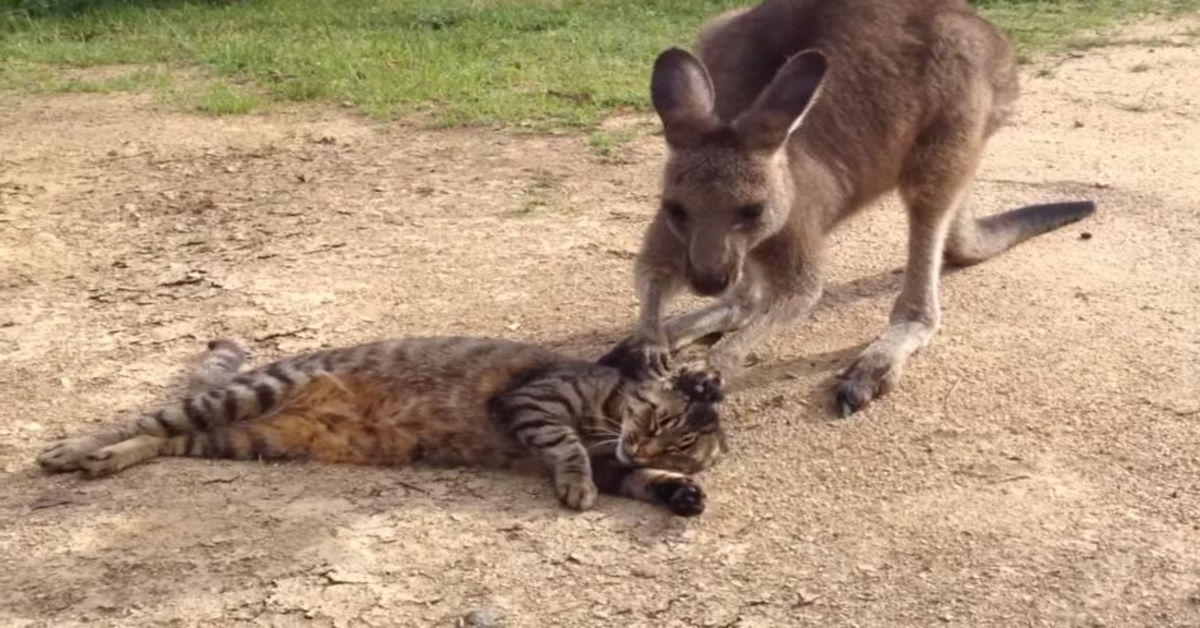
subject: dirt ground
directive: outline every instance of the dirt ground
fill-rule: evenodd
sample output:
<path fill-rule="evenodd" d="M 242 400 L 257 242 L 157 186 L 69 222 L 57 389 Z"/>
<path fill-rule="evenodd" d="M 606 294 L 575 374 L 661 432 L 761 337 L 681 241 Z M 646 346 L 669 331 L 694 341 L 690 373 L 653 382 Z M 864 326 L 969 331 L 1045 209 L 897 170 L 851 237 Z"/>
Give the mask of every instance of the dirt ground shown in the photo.
<path fill-rule="evenodd" d="M 1200 626 L 1200 156 L 1199 19 L 1141 24 L 1118 35 L 1126 42 L 1027 65 L 1020 116 L 992 144 L 975 198 L 991 211 L 1044 200 L 1091 197 L 1100 203 L 1096 217 L 944 279 L 944 327 L 935 344 L 911 363 L 900 389 L 853 420 L 832 420 L 826 382 L 883 324 L 898 288 L 905 229 L 893 199 L 839 231 L 829 295 L 810 323 L 776 338 L 730 402 L 733 455 L 703 476 L 712 500 L 704 516 L 686 521 L 646 505 L 605 498 L 588 514 L 558 508 L 543 479 L 487 471 L 365 468 L 162 459 L 100 482 L 40 474 L 32 459 L 51 439 L 128 415 L 161 399 L 189 358 L 211 337 L 228 334 L 250 343 L 257 358 L 402 334 L 475 334 L 527 339 L 593 357 L 632 325 L 631 258 L 654 204 L 662 146 L 651 136 L 602 158 L 577 134 L 530 137 L 481 130 L 434 132 L 403 125 L 380 126 L 328 108 L 218 119 L 182 113 L 130 95 L 0 96 L 0 626 L 451 626 L 466 623 L 515 626 Z"/>

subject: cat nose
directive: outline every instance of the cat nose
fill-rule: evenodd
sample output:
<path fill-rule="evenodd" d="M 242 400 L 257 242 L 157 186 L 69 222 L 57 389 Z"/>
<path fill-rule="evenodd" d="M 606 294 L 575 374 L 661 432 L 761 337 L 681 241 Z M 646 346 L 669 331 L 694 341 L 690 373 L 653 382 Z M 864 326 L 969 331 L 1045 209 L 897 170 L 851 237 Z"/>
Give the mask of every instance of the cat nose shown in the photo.
<path fill-rule="evenodd" d="M 645 443 L 638 447 L 637 452 L 637 456 L 645 458 L 651 458 L 661 453 L 661 447 L 656 443 L 650 442 L 652 443 Z"/>

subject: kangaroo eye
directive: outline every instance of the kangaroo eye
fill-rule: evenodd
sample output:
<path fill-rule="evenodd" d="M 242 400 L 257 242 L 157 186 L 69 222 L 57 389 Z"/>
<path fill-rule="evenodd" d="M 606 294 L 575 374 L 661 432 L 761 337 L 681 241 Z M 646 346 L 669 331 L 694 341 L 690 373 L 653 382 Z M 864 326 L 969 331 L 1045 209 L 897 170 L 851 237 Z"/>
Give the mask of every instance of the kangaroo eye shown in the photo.
<path fill-rule="evenodd" d="M 664 202 L 662 208 L 670 220 L 678 224 L 682 224 L 686 222 L 688 217 L 686 211 L 682 205 L 674 202 Z"/>
<path fill-rule="evenodd" d="M 760 203 L 756 203 L 739 208 L 738 213 L 738 221 L 741 226 L 749 227 L 755 225 L 761 217 L 764 211 L 764 205 Z"/>

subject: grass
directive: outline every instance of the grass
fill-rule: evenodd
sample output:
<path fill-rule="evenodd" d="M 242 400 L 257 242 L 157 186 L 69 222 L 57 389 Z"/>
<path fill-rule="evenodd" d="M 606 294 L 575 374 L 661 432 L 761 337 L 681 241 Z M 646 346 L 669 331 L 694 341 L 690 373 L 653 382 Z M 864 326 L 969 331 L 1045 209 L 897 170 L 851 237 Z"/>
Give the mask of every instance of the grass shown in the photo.
<path fill-rule="evenodd" d="M 258 98 L 249 92 L 243 91 L 224 83 L 209 84 L 193 107 L 197 110 L 217 115 L 245 114 L 255 109 L 259 103 Z"/>
<path fill-rule="evenodd" d="M 979 7 L 982 13 L 1006 30 L 1012 37 L 1026 59 L 1031 52 L 1069 48 L 1076 40 L 1073 36 L 1079 32 L 1100 30 L 1150 12 L 1179 13 L 1195 9 L 1200 3 L 1195 0 L 978 0 L 972 3 Z M 1090 38 L 1090 40 L 1103 41 L 1103 37 Z"/>
<path fill-rule="evenodd" d="M 1183 42 L 1177 42 L 1167 38 L 1159 37 L 1124 39 L 1100 36 L 1068 38 L 1063 47 L 1075 51 L 1082 52 L 1100 48 L 1106 48 L 1120 46 L 1133 46 L 1153 49 L 1179 47 L 1191 47 L 1191 43 Z"/>
<path fill-rule="evenodd" d="M 551 206 L 552 196 L 561 189 L 561 177 L 547 170 L 538 169 L 533 173 L 533 177 L 525 189 L 525 198 L 520 207 L 513 211 L 514 216 L 527 216 Z"/>
<path fill-rule="evenodd" d="M 219 114 L 248 112 L 270 102 L 305 101 L 346 102 L 377 118 L 422 117 L 436 125 L 493 124 L 532 128 L 581 127 L 590 129 L 612 112 L 646 110 L 649 66 L 657 52 L 670 45 L 689 44 L 702 20 L 727 8 L 746 4 L 751 0 L 253 0 L 0 0 L 0 89 L 43 91 L 152 91 L 196 109 Z M 1144 11 L 1192 8 L 1199 0 L 977 0 L 980 9 L 1013 35 L 1024 57 L 1035 51 L 1065 47 L 1077 31 L 1102 28 Z M 128 66 L 126 74 L 99 80 L 71 78 L 78 68 Z M 593 146 L 601 155 L 617 153 L 623 139 L 593 135 Z M 197 89 L 195 68 L 200 68 L 204 83 Z"/>
<path fill-rule="evenodd" d="M 592 131 L 589 135 L 589 145 L 593 152 L 605 163 L 623 163 L 627 161 L 623 153 L 627 144 L 640 135 L 639 130 L 632 128 L 610 130 L 606 129 L 599 129 Z"/>

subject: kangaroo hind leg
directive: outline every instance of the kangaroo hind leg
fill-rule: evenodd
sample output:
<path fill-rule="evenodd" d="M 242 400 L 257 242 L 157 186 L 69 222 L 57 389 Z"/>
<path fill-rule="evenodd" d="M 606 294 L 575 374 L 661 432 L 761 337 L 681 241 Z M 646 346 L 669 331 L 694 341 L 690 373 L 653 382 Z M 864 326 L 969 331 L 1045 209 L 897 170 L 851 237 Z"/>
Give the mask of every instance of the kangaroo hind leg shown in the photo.
<path fill-rule="evenodd" d="M 918 142 L 902 176 L 900 193 L 907 207 L 909 220 L 908 255 L 902 291 L 892 309 L 888 327 L 838 378 L 836 389 L 837 410 L 841 416 L 848 416 L 894 388 L 909 357 L 927 345 L 935 334 L 940 323 L 939 279 L 947 238 L 956 213 L 960 211 L 977 168 L 984 144 L 984 117 L 969 109 L 943 120 Z"/>

